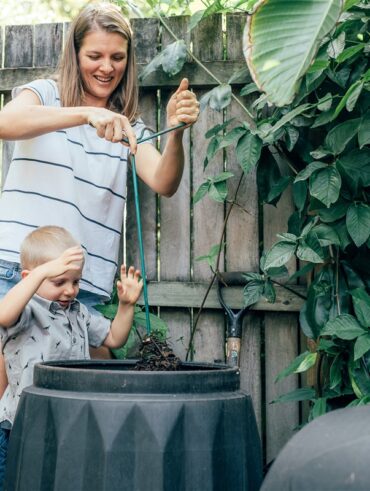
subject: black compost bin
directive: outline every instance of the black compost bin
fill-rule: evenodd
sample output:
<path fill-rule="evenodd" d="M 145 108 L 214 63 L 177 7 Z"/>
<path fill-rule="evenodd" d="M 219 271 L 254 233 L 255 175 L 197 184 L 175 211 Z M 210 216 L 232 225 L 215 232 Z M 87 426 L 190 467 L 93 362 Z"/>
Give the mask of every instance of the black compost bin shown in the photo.
<path fill-rule="evenodd" d="M 370 406 L 363 406 L 337 410 L 315 419 L 290 439 L 278 456 L 268 473 L 262 486 L 261 491 L 359 491 L 370 491 L 370 463 L 369 459 L 370 451 Z"/>
<path fill-rule="evenodd" d="M 240 376 L 238 369 L 222 365 L 183 363 L 178 372 L 139 372 L 132 370 L 134 362 L 108 361 L 57 362 L 41 364 L 35 367 L 34 385 L 23 392 L 10 439 L 5 490 L 10 491 L 227 491 L 258 490 L 261 482 L 261 450 L 251 398 L 239 390 Z"/>

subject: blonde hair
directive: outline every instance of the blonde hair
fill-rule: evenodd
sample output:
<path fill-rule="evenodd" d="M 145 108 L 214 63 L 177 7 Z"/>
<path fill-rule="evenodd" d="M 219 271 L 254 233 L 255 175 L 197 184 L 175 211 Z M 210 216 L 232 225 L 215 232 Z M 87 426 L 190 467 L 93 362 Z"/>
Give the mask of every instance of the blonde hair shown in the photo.
<path fill-rule="evenodd" d="M 55 259 L 63 253 L 67 249 L 74 246 L 80 245 L 78 241 L 64 228 L 56 226 L 44 226 L 38 228 L 26 236 L 21 245 L 20 250 L 20 260 L 22 269 L 32 269 L 50 260 Z"/>
<path fill-rule="evenodd" d="M 101 30 L 111 33 L 117 33 L 127 40 L 128 46 L 128 53 L 127 66 L 121 81 L 109 99 L 108 109 L 125 115 L 131 123 L 137 118 L 138 106 L 138 94 L 137 73 L 132 30 L 128 19 L 124 17 L 117 6 L 109 3 L 99 3 L 97 4 L 90 4 L 83 8 L 71 24 L 68 34 L 64 50 L 59 66 L 57 77 L 59 85 L 62 106 L 71 107 L 82 105 L 85 94 L 78 61 L 78 55 L 85 37 L 88 33 Z"/>

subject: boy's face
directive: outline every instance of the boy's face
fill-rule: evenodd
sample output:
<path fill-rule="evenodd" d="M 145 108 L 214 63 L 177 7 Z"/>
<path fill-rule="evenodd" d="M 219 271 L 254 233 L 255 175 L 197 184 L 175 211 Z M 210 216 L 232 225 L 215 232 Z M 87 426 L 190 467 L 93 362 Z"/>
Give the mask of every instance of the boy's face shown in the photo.
<path fill-rule="evenodd" d="M 79 291 L 79 284 L 82 274 L 82 264 L 81 269 L 77 270 L 68 271 L 65 273 L 56 277 L 45 279 L 40 286 L 36 293 L 41 297 L 51 301 L 58 302 L 62 308 L 66 309 L 75 298 Z"/>

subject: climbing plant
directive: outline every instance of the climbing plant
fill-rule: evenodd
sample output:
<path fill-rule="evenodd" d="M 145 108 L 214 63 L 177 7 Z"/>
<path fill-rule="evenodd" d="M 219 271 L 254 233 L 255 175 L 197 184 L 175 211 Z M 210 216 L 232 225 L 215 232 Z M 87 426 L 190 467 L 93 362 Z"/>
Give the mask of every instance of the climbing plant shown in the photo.
<path fill-rule="evenodd" d="M 234 145 L 237 159 L 245 175 L 256 169 L 259 198 L 262 204 L 276 205 L 285 189 L 291 188 L 295 209 L 273 246 L 261 254 L 260 271 L 246 275 L 245 304 L 255 303 L 263 295 L 271 302 L 275 300 L 274 279 L 288 274 L 285 264 L 294 257 L 299 267 L 289 283 L 303 275 L 308 277 L 308 291 L 300 316 L 301 329 L 310 341 L 309 348 L 277 377 L 280 378 L 316 367 L 318 383 L 313 387 L 306 387 L 282 396 L 281 400 L 311 400 L 311 418 L 330 410 L 339 398 L 349 397 L 352 405 L 367 403 L 370 399 L 370 263 L 369 258 L 370 236 L 370 127 L 369 6 L 366 2 L 351 0 L 312 0 L 304 2 L 289 0 L 251 0 L 231 5 L 218 1 L 206 4 L 206 8 L 192 16 L 191 28 L 207 15 L 243 8 L 249 11 L 244 38 L 244 52 L 253 81 L 242 88 L 239 96 L 255 94 L 254 103 L 247 107 L 243 101 L 244 118 L 236 125 L 229 120 L 208 130 L 209 143 L 203 167 L 211 166 L 214 156 L 227 146 Z M 191 49 L 173 33 L 175 41 L 147 66 L 143 76 L 160 67 L 171 76 L 180 71 Z M 206 180 L 194 194 L 194 205 L 206 195 L 217 201 L 228 201 L 228 181 L 234 178 L 230 172 L 224 172 Z M 201 101 L 202 107 L 208 105 L 214 110 L 223 111 L 234 97 L 231 79 L 208 92 Z M 222 242 L 203 254 L 216 275 Z M 290 169 L 288 176 L 280 172 L 281 162 Z"/>

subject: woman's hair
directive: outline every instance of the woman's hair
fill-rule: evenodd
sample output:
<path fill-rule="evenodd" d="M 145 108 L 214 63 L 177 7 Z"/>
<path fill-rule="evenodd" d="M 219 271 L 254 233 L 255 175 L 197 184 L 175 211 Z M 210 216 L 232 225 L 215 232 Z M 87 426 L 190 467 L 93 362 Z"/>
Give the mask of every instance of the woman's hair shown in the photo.
<path fill-rule="evenodd" d="M 110 33 L 117 33 L 127 40 L 128 46 L 128 52 L 127 67 L 120 83 L 110 97 L 108 109 L 124 114 L 131 122 L 136 119 L 138 108 L 138 91 L 136 65 L 133 42 L 133 34 L 128 20 L 122 14 L 118 7 L 109 3 L 100 3 L 96 4 L 90 4 L 81 10 L 70 26 L 64 50 L 58 69 L 58 80 L 62 107 L 73 107 L 81 105 L 84 100 L 84 89 L 78 61 L 78 55 L 85 37 L 88 33 L 101 30 Z"/>
<path fill-rule="evenodd" d="M 22 269 L 32 269 L 46 262 L 57 258 L 68 248 L 80 245 L 78 241 L 64 228 L 56 226 L 44 226 L 38 228 L 26 236 L 21 245 L 20 250 L 20 260 Z"/>

